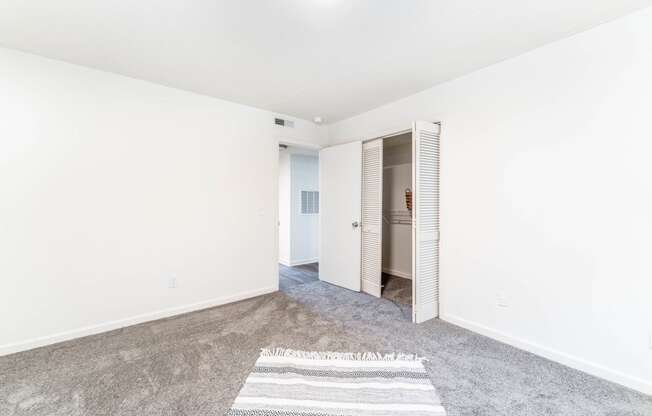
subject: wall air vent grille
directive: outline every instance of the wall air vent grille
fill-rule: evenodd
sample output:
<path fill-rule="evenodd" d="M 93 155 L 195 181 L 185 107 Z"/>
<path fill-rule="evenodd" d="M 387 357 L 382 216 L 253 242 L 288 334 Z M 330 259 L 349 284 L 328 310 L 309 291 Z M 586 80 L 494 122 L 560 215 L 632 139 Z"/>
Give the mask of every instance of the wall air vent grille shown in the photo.
<path fill-rule="evenodd" d="M 275 118 L 274 124 L 279 126 L 293 128 L 294 126 L 294 121 L 290 120 L 286 120 L 279 118 Z"/>
<path fill-rule="evenodd" d="M 319 191 L 301 191 L 301 214 L 319 214 Z"/>

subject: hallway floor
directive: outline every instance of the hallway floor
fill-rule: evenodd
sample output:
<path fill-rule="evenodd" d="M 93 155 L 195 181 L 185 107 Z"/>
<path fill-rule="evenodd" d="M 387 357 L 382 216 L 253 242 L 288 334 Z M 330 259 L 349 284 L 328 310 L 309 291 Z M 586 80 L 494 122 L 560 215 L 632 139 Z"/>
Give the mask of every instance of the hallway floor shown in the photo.
<path fill-rule="evenodd" d="M 219 307 L 143 324 L 0 358 L 0 415 L 94 415 L 139 415 L 207 416 L 223 414 L 233 401 L 254 363 L 261 347 L 281 347 L 304 350 L 367 351 L 416 353 L 429 359 L 425 365 L 449 415 L 526 416 L 561 415 L 643 416 L 652 414 L 652 398 L 574 370 L 439 320 L 415 325 L 406 320 L 396 303 L 343 289 L 318 281 L 284 286 L 283 291 Z"/>
<path fill-rule="evenodd" d="M 310 263 L 312 264 L 301 265 L 289 267 L 279 263 L 279 290 L 285 290 L 297 285 L 319 281 L 319 267 L 318 263 Z"/>

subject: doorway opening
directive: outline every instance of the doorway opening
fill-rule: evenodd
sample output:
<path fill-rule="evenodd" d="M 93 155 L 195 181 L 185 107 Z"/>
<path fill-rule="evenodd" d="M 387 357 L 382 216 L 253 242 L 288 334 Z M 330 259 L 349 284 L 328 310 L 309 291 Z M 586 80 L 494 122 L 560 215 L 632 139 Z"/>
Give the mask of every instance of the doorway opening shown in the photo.
<path fill-rule="evenodd" d="M 281 144 L 279 148 L 279 180 L 278 184 L 279 218 L 278 222 L 279 250 L 279 289 L 283 291 L 289 290 L 294 287 L 319 280 L 319 222 L 320 200 L 319 177 L 319 155 L 318 150 L 291 145 Z"/>
<path fill-rule="evenodd" d="M 383 139 L 382 241 L 382 269 L 381 296 L 402 306 L 412 306 L 412 209 L 413 190 L 412 186 L 412 133 L 408 132 Z"/>
<path fill-rule="evenodd" d="M 412 319 L 416 324 L 439 316 L 439 145 L 440 123 L 415 121 L 411 132 L 406 131 L 362 142 L 362 184 L 361 283 L 362 291 L 377 297 L 383 297 L 405 305 L 412 304 Z"/>

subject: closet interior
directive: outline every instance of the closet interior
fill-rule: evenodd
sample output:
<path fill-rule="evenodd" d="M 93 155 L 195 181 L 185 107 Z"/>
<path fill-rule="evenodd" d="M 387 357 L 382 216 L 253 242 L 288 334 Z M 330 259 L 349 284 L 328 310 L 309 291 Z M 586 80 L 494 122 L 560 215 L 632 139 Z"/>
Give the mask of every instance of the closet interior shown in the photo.
<path fill-rule="evenodd" d="M 382 238 L 382 297 L 401 304 L 412 305 L 413 290 L 412 285 L 412 237 L 413 166 L 412 161 L 413 152 L 412 145 L 412 132 L 401 134 L 383 139 Z"/>

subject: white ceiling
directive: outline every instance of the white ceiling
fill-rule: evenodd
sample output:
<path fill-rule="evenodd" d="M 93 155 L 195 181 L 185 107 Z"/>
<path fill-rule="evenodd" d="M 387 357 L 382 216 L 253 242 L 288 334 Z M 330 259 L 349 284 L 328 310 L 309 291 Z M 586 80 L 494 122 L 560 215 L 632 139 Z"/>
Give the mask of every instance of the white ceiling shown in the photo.
<path fill-rule="evenodd" d="M 652 4 L 651 0 L 304 0 L 0 0 L 0 44 L 33 53 L 308 119 L 320 115 L 328 123 L 357 114 L 585 29 Z"/>

